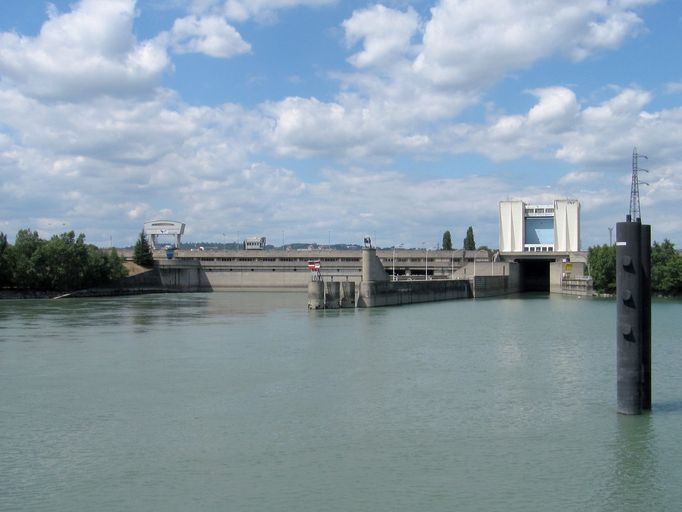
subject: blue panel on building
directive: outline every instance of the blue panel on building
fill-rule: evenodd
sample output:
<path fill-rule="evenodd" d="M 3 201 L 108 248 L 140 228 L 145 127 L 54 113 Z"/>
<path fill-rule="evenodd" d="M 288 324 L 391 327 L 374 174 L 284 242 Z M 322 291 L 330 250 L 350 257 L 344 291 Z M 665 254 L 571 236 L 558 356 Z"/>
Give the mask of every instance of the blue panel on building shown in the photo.
<path fill-rule="evenodd" d="M 539 244 L 554 245 L 554 221 L 553 217 L 529 217 L 525 219 L 525 244 Z"/>

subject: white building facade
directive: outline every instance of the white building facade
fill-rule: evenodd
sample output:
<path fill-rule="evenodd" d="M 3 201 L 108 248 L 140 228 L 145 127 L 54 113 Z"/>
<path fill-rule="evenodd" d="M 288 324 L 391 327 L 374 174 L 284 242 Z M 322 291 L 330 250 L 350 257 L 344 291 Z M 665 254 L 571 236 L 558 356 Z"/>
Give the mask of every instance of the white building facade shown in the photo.
<path fill-rule="evenodd" d="M 181 242 L 181 238 L 184 233 L 185 224 L 181 222 L 169 220 L 152 220 L 144 223 L 143 231 L 145 235 L 150 238 L 152 249 L 158 249 L 159 244 L 158 240 L 160 236 L 168 237 L 170 236 L 174 241 L 174 247 L 179 247 Z"/>
<path fill-rule="evenodd" d="M 499 235 L 500 235 L 499 246 L 500 252 L 507 253 L 540 252 L 575 252 L 580 250 L 580 204 L 578 200 L 572 199 L 560 199 L 551 204 L 530 205 L 522 201 L 503 201 L 499 203 L 500 226 Z"/>

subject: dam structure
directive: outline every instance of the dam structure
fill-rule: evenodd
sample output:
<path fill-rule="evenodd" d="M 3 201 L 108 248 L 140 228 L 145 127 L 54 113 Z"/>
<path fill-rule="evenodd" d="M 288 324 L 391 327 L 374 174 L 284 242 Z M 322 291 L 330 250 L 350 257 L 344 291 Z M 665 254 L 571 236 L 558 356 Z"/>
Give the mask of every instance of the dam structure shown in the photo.
<path fill-rule="evenodd" d="M 354 282 L 357 290 L 362 279 L 363 255 L 361 249 L 335 250 L 322 249 L 302 250 L 270 249 L 266 250 L 191 250 L 175 249 L 172 259 L 168 259 L 164 250 L 154 250 L 155 268 L 149 271 L 148 282 L 156 278 L 157 286 L 174 291 L 290 290 L 306 290 L 311 279 L 310 261 L 319 262 L 319 273 L 323 281 Z M 377 257 L 391 279 L 402 280 L 435 280 L 450 279 L 455 273 L 468 266 L 476 266 L 481 272 L 486 263 L 490 264 L 491 257 L 488 251 L 404 249 L 375 249 Z M 133 250 L 120 250 L 119 254 L 126 260 L 132 260 Z"/>
<path fill-rule="evenodd" d="M 520 280 L 522 291 L 547 292 L 586 296 L 592 295 L 592 280 L 588 274 L 586 252 L 580 250 L 580 202 L 575 199 L 558 199 L 549 204 L 528 204 L 520 200 L 508 200 L 499 202 L 499 257 L 501 261 L 513 262 L 519 265 Z"/>
<path fill-rule="evenodd" d="M 377 305 L 383 301 L 398 304 L 416 302 L 421 295 L 415 291 L 421 287 L 427 295 L 440 296 L 439 286 L 447 288 L 447 281 L 470 282 L 470 297 L 481 297 L 528 291 L 583 295 L 591 295 L 591 280 L 586 274 L 585 254 L 568 252 L 518 253 L 491 253 L 484 251 L 401 249 L 372 249 L 368 253 L 367 249 L 331 250 L 209 250 L 203 251 L 175 250 L 170 260 L 163 249 L 154 251 L 155 261 L 154 268 L 124 280 L 120 287 L 135 290 L 166 292 L 257 291 L 305 291 L 313 279 L 310 262 L 319 262 L 319 281 L 340 283 L 339 302 L 347 307 L 359 300 L 359 307 Z M 404 290 L 389 300 L 383 292 L 361 296 L 362 290 L 378 290 Z M 122 250 L 118 253 L 126 260 L 132 260 L 132 250 Z M 352 283 L 356 297 L 351 299 L 347 283 Z M 367 257 L 374 261 L 368 269 Z M 447 299 L 452 291 L 443 292 Z"/>
<path fill-rule="evenodd" d="M 246 290 L 307 290 L 316 298 L 308 303 L 313 309 L 356 306 L 363 307 L 443 300 L 454 298 L 492 296 L 520 292 L 558 293 L 585 296 L 593 295 L 592 282 L 587 270 L 586 252 L 580 251 L 580 203 L 574 199 L 558 199 L 550 204 L 528 204 L 517 199 L 499 202 L 499 251 L 481 250 L 447 250 L 388 248 L 374 248 L 368 236 L 363 247 L 348 248 L 269 249 L 263 237 L 247 239 L 240 250 L 186 249 L 168 246 L 163 249 L 154 245 L 154 269 L 126 280 L 122 286 L 158 291 L 185 292 Z M 173 236 L 178 246 L 185 224 L 175 221 L 159 220 L 145 223 L 145 231 L 154 241 L 161 236 Z M 132 260 L 133 250 L 121 250 L 123 259 Z"/>
<path fill-rule="evenodd" d="M 355 305 L 359 308 L 367 308 L 402 305 L 449 300 L 504 295 L 519 292 L 518 265 L 514 263 L 494 262 L 479 263 L 479 269 L 489 271 L 479 275 L 471 274 L 468 278 L 463 274 L 456 277 L 454 273 L 441 279 L 435 279 L 427 274 L 420 278 L 410 276 L 401 278 L 389 273 L 377 255 L 377 249 L 367 246 L 362 249 L 362 269 L 357 298 Z M 314 275 L 308 286 L 308 309 L 322 309 L 344 307 L 337 299 L 339 282 L 323 282 L 323 277 Z M 348 299 L 345 307 L 353 307 Z M 466 271 L 466 266 L 459 269 Z"/>

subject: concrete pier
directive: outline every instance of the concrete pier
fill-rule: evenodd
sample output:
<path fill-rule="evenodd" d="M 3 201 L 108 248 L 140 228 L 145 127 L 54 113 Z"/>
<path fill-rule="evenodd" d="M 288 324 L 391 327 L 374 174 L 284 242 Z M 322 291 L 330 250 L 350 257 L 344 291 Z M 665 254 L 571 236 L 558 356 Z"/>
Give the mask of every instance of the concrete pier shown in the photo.
<path fill-rule="evenodd" d="M 366 308 L 383 306 L 402 305 L 458 299 L 472 298 L 469 280 L 447 280 L 423 281 L 403 281 L 391 282 L 387 281 L 361 282 L 358 300 L 358 307 Z"/>
<path fill-rule="evenodd" d="M 351 281 L 342 281 L 341 284 L 341 301 L 340 306 L 343 308 L 355 308 L 355 282 Z"/>
<path fill-rule="evenodd" d="M 325 294 L 324 303 L 325 309 L 338 309 L 340 306 L 340 283 L 337 281 L 327 281 L 325 284 Z"/>
<path fill-rule="evenodd" d="M 383 306 L 410 304 L 462 298 L 469 298 L 471 294 L 469 280 L 436 280 L 390 281 L 388 275 L 376 254 L 376 250 L 367 246 L 363 249 L 362 270 L 362 279 L 356 306 L 364 308 Z"/>
<path fill-rule="evenodd" d="M 319 281 L 310 281 L 308 285 L 308 309 L 316 310 L 324 308 L 324 282 L 317 280 Z"/>

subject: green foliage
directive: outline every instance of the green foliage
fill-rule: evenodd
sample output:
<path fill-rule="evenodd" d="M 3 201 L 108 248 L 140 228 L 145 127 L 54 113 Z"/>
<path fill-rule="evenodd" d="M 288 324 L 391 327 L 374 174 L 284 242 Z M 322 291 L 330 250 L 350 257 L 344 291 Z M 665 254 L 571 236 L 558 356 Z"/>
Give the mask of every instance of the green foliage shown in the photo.
<path fill-rule="evenodd" d="M 46 241 L 40 239 L 37 231 L 33 231 L 29 228 L 20 230 L 16 235 L 14 249 L 15 261 L 13 281 L 13 285 L 20 288 L 35 289 L 40 289 L 40 284 L 39 269 L 36 269 L 33 259 L 38 250 Z"/>
<path fill-rule="evenodd" d="M 144 234 L 144 232 L 140 232 L 139 237 L 134 247 L 134 251 L 133 260 L 135 263 L 144 267 L 152 267 L 154 262 L 153 257 L 153 253 L 151 248 Z"/>
<path fill-rule="evenodd" d="M 0 237 L 0 261 L 4 270 L 7 253 L 11 258 L 9 267 L 11 271 L 7 277 L 4 271 L 0 276 L 2 285 L 25 289 L 65 291 L 100 286 L 122 277 L 127 273 L 120 258 L 115 251 L 104 253 L 94 246 L 85 243 L 85 235 L 81 234 L 77 237 L 73 231 L 54 236 L 48 241 L 40 239 L 37 232 L 26 229 L 18 232 L 14 246 L 5 245 L 6 237 Z"/>
<path fill-rule="evenodd" d="M 593 289 L 599 293 L 614 293 L 616 288 L 616 250 L 615 246 L 603 245 L 590 248 L 588 254 L 588 263 L 590 275 L 593 279 Z"/>
<path fill-rule="evenodd" d="M 654 242 L 651 251 L 651 284 L 652 292 L 664 295 L 682 295 L 682 256 L 676 250 L 673 243 L 666 239 L 662 243 Z M 616 288 L 616 246 L 603 245 L 590 248 L 588 255 L 588 263 L 591 275 L 593 279 L 595 291 L 602 293 L 614 293 Z"/>
<path fill-rule="evenodd" d="M 451 234 L 449 230 L 447 230 L 443 233 L 442 242 L 442 249 L 445 250 L 452 250 L 452 245 Z"/>
<path fill-rule="evenodd" d="M 13 247 L 8 244 L 7 237 L 4 233 L 0 232 L 0 288 L 11 285 L 14 272 L 14 254 Z"/>
<path fill-rule="evenodd" d="M 467 230 L 466 236 L 464 240 L 463 245 L 464 250 L 475 250 L 476 248 L 476 244 L 475 242 L 473 229 L 470 225 Z"/>
<path fill-rule="evenodd" d="M 654 242 L 651 253 L 651 279 L 652 291 L 665 295 L 682 295 L 682 256 L 676 250 L 673 243 L 666 239 L 662 243 Z"/>

